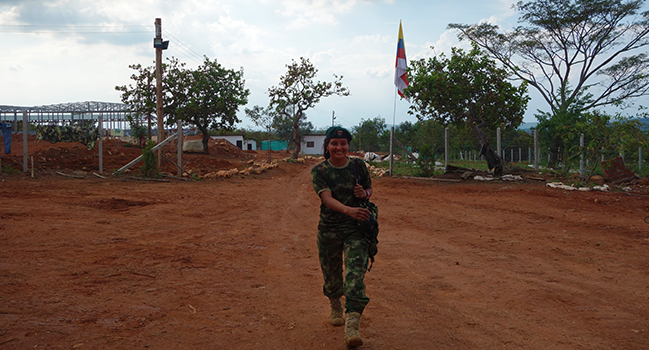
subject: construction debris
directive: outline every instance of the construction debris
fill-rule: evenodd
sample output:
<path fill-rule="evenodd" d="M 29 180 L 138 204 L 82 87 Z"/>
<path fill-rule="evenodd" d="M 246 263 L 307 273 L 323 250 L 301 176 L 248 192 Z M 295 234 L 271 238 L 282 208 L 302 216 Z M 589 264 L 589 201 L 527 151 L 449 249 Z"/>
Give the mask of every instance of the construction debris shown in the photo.
<path fill-rule="evenodd" d="M 260 174 L 269 169 L 277 167 L 279 165 L 275 162 L 270 163 L 262 162 L 258 162 L 254 160 L 251 160 L 246 163 L 249 166 L 242 170 L 235 168 L 228 170 L 222 170 L 217 172 L 207 173 L 201 177 L 206 179 L 215 178 L 229 178 L 235 175 L 246 176 L 253 174 Z"/>
<path fill-rule="evenodd" d="M 574 190 L 583 191 L 605 191 L 605 192 L 610 190 L 609 186 L 605 184 L 601 186 L 585 187 L 578 187 L 567 185 L 562 184 L 564 183 L 558 182 L 551 182 L 546 185 L 547 186 L 551 188 L 555 188 L 570 191 L 576 191 Z"/>

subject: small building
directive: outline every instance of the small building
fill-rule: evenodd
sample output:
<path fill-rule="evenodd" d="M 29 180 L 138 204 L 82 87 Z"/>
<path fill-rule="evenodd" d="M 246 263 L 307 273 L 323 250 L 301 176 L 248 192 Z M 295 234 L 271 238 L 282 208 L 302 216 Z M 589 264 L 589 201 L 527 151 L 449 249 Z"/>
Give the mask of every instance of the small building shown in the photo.
<path fill-rule="evenodd" d="M 301 153 L 309 155 L 320 155 L 324 154 L 324 144 L 325 134 L 312 134 L 310 135 L 305 135 L 302 141 L 301 146 Z"/>
<path fill-rule="evenodd" d="M 245 140 L 243 135 L 226 135 L 224 136 L 211 136 L 212 139 L 223 139 L 229 142 L 239 148 L 243 150 L 257 150 L 256 140 Z"/>

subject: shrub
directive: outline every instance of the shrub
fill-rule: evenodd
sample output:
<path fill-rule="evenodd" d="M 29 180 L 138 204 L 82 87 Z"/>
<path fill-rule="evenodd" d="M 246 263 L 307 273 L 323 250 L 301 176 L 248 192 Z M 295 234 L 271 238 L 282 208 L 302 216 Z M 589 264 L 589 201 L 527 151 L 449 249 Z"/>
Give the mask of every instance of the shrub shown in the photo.
<path fill-rule="evenodd" d="M 158 160 L 155 154 L 152 149 L 155 145 L 154 141 L 149 140 L 146 146 L 142 152 L 142 159 L 143 165 L 140 169 L 141 174 L 146 177 L 154 177 L 158 175 L 158 171 L 157 164 Z"/>

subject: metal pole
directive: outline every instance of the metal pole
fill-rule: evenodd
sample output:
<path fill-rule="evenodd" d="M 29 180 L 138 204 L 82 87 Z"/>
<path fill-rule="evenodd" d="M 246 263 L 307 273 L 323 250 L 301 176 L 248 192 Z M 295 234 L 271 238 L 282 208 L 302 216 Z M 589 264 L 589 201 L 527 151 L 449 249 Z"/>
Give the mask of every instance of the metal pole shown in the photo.
<path fill-rule="evenodd" d="M 163 114 L 162 91 L 162 48 L 158 47 L 156 50 L 156 101 L 157 123 L 157 143 L 161 143 L 164 138 L 163 125 Z M 161 19 L 156 17 L 155 22 L 156 39 L 162 39 Z M 161 159 L 162 151 L 160 148 L 158 151 L 158 168 L 160 171 L 161 163 Z"/>
<path fill-rule="evenodd" d="M 103 116 L 101 112 L 98 117 L 98 125 L 99 145 L 98 143 L 99 149 L 98 147 L 99 155 L 99 174 L 103 174 Z M 91 119 L 92 117 L 92 111 L 91 113 Z"/>
<path fill-rule="evenodd" d="M 449 148 L 449 127 L 445 128 L 445 169 L 447 169 L 449 164 L 450 151 Z"/>
<path fill-rule="evenodd" d="M 394 124 L 391 128 L 390 147 L 390 155 L 389 164 L 390 172 L 390 176 L 393 176 L 393 167 L 394 155 L 393 150 L 394 150 L 393 146 L 394 142 L 393 143 L 394 137 Z"/>
<path fill-rule="evenodd" d="M 28 171 L 28 146 L 27 148 L 28 141 L 27 137 L 28 127 L 27 115 L 27 111 L 23 111 L 23 129 L 22 127 L 23 135 L 23 171 L 26 172 Z"/>

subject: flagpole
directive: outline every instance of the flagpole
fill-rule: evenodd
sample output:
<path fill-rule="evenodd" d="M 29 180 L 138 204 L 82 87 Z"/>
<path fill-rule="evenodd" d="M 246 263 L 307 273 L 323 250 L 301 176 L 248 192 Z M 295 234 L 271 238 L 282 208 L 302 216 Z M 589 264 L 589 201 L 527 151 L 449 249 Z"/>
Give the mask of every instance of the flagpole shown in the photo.
<path fill-rule="evenodd" d="M 389 165 L 390 169 L 390 176 L 393 176 L 394 150 L 394 143 L 395 139 L 394 132 L 394 127 L 396 123 L 396 113 L 397 93 L 404 98 L 403 89 L 408 86 L 407 73 L 407 63 L 405 53 L 405 43 L 403 39 L 401 20 L 399 26 L 399 32 L 397 44 L 397 54 L 395 66 L 395 95 L 393 119 L 391 130 L 390 145 L 390 161 Z"/>
<path fill-rule="evenodd" d="M 390 144 L 390 148 L 389 167 L 389 171 L 391 178 L 393 175 L 393 170 L 394 152 L 393 154 L 394 148 L 393 149 L 394 143 L 394 126 L 396 118 L 397 95 L 397 88 L 395 85 L 394 111 L 393 114 L 393 121 L 391 129 Z"/>

